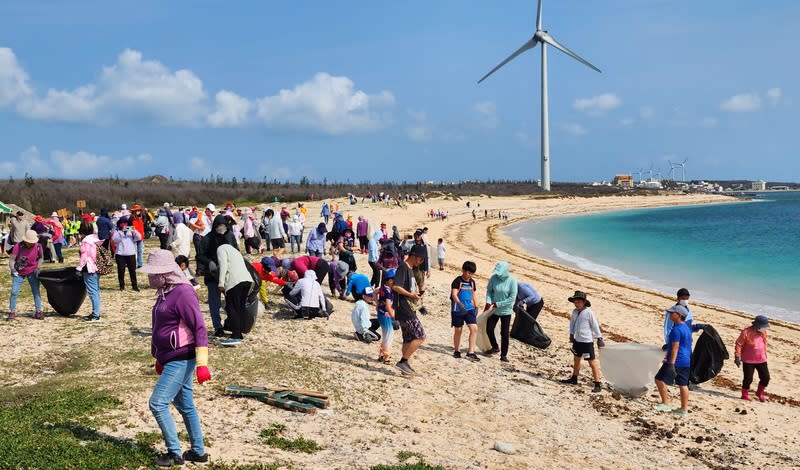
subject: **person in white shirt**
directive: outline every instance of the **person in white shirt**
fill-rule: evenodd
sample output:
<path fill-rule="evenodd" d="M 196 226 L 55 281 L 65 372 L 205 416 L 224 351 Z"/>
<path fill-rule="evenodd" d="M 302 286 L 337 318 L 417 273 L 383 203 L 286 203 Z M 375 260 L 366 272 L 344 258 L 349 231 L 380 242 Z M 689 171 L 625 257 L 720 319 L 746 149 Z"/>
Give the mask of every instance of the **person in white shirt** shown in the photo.
<path fill-rule="evenodd" d="M 317 281 L 316 273 L 310 269 L 305 272 L 303 278 L 298 281 L 289 293 L 290 296 L 294 296 L 300 293 L 301 298 L 300 307 L 300 311 L 296 313 L 295 318 L 301 318 L 312 319 L 317 316 L 323 316 L 327 318 L 326 301 L 320 285 Z"/>
<path fill-rule="evenodd" d="M 437 256 L 439 268 L 440 270 L 444 270 L 444 266 L 446 249 L 443 239 L 439 237 L 437 247 Z"/>
<path fill-rule="evenodd" d="M 586 359 L 592 371 L 594 384 L 593 393 L 601 393 L 601 382 L 599 362 L 595 355 L 594 342 L 596 338 L 598 347 L 603 349 L 604 345 L 598 321 L 594 314 L 590 309 L 591 303 L 584 292 L 576 291 L 574 295 L 567 300 L 575 305 L 571 315 L 569 331 L 574 359 L 573 364 L 573 373 L 571 377 L 561 381 L 562 383 L 576 385 L 578 381 L 578 376 L 581 366 L 581 360 Z"/>
<path fill-rule="evenodd" d="M 368 343 L 375 341 L 380 340 L 380 336 L 377 332 L 380 325 L 377 319 L 370 319 L 370 311 L 369 304 L 373 303 L 374 291 L 370 286 L 364 292 L 361 299 L 356 302 L 351 314 L 351 320 L 355 330 L 354 337 L 360 341 Z"/>

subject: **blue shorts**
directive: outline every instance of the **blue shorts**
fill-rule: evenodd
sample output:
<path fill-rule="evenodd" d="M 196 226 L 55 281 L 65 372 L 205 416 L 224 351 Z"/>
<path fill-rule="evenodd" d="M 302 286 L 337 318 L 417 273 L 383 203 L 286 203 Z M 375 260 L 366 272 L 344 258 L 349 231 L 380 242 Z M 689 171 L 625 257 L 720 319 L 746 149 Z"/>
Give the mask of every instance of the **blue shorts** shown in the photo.
<path fill-rule="evenodd" d="M 451 312 L 451 326 L 457 328 L 462 328 L 464 324 L 470 325 L 477 324 L 477 317 L 475 308 L 464 312 Z"/>
<path fill-rule="evenodd" d="M 670 377 L 666 375 L 666 371 L 667 363 L 664 363 L 656 374 L 655 379 L 660 381 L 668 385 L 688 386 L 689 381 L 690 367 L 676 367 L 677 374 L 675 378 Z"/>

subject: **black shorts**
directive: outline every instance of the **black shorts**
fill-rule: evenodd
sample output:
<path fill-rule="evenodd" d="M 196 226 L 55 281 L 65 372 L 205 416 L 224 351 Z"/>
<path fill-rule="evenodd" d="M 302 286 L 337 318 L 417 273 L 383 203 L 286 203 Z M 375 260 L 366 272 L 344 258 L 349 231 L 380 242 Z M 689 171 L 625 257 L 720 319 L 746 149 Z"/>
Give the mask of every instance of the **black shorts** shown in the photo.
<path fill-rule="evenodd" d="M 409 320 L 403 320 L 399 321 L 402 332 L 403 343 L 409 343 L 416 340 L 422 340 L 426 337 L 421 323 L 419 319 L 416 317 Z"/>
<path fill-rule="evenodd" d="M 275 239 L 271 239 L 271 244 L 273 249 L 278 249 L 283 248 L 285 247 L 285 243 L 283 238 L 277 238 Z"/>
<path fill-rule="evenodd" d="M 575 357 L 582 357 L 587 360 L 593 360 L 597 357 L 595 357 L 594 342 L 583 343 L 585 342 L 574 342 L 571 349 Z"/>

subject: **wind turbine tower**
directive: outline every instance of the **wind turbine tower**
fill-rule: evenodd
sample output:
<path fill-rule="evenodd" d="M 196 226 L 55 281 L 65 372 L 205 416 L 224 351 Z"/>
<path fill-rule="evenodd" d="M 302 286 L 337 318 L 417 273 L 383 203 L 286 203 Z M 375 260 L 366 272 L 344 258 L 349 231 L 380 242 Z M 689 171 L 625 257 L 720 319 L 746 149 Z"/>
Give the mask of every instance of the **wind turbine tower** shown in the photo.
<path fill-rule="evenodd" d="M 561 44 L 546 31 L 542 29 L 542 0 L 539 0 L 536 19 L 536 30 L 532 38 L 495 67 L 477 82 L 480 83 L 506 64 L 527 50 L 534 48 L 537 44 L 541 44 L 541 173 L 542 189 L 550 192 L 550 172 L 549 129 L 548 90 L 547 45 L 551 46 L 598 72 L 602 71 Z"/>

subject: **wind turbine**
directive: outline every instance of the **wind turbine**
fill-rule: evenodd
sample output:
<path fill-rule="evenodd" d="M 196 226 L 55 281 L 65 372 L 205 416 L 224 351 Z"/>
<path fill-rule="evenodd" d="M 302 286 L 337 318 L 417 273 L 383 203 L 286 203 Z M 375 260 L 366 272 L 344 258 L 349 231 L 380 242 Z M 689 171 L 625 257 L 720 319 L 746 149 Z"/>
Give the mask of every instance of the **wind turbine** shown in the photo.
<path fill-rule="evenodd" d="M 550 192 L 549 131 L 547 64 L 547 46 L 550 45 L 596 71 L 601 73 L 601 70 L 558 42 L 544 30 L 542 30 L 542 0 L 538 0 L 536 23 L 536 31 L 532 38 L 525 43 L 508 57 L 495 67 L 477 82 L 480 83 L 517 56 L 541 43 L 541 163 L 541 171 L 542 189 Z"/>
<path fill-rule="evenodd" d="M 682 182 L 685 182 L 685 167 L 687 160 L 688 162 L 688 157 L 687 159 L 684 159 L 684 161 L 680 163 L 676 163 L 675 165 L 676 167 L 680 167 L 682 172 Z"/>

